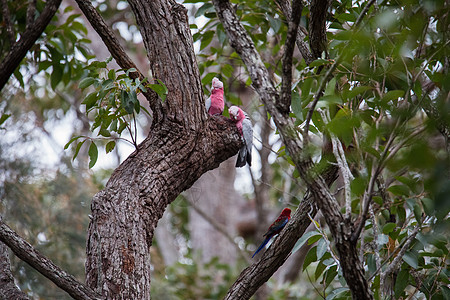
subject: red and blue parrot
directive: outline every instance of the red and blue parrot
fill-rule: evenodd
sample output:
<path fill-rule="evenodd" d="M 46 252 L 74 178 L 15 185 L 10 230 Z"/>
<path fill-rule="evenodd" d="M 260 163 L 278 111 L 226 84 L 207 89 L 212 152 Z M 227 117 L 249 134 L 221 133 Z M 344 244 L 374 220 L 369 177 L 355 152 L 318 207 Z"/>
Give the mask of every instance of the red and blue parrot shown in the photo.
<path fill-rule="evenodd" d="M 287 208 L 284 208 L 280 215 L 269 228 L 267 232 L 263 235 L 266 237 L 265 239 L 253 255 L 252 258 L 266 245 L 273 236 L 281 232 L 282 228 L 283 229 L 290 219 L 291 209 Z"/>

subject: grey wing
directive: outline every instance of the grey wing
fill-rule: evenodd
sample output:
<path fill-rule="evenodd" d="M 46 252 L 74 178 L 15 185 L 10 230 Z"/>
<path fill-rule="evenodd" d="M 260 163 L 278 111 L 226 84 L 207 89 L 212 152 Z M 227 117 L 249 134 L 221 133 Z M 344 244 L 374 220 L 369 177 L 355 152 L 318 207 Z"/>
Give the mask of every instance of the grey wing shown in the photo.
<path fill-rule="evenodd" d="M 247 161 L 251 166 L 252 143 L 253 145 L 253 130 L 251 121 L 245 113 L 246 117 L 241 125 L 243 125 L 243 129 L 242 129 L 244 141 L 247 149 Z"/>
<path fill-rule="evenodd" d="M 207 100 L 206 98 L 205 104 L 207 112 L 209 112 L 209 110 L 211 106 L 211 99 L 210 96 Z"/>

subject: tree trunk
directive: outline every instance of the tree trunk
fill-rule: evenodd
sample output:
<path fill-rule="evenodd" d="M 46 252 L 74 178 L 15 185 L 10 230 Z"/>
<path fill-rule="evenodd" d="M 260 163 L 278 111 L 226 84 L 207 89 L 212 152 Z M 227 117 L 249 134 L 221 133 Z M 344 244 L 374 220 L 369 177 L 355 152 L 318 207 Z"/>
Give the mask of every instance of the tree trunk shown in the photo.
<path fill-rule="evenodd" d="M 208 117 L 205 110 L 200 77 L 193 49 L 193 41 L 187 21 L 186 9 L 173 1 L 140 1 L 134 0 L 129 2 L 135 14 L 147 50 L 153 77 L 162 80 L 168 88 L 168 94 L 165 102 L 151 103 L 154 119 L 150 134 L 139 146 L 113 173 L 104 190 L 95 195 L 92 202 L 92 218 L 88 231 L 86 271 L 86 283 L 108 299 L 150 299 L 150 248 L 155 228 L 169 203 L 190 186 L 205 172 L 216 167 L 223 161 L 236 153 L 241 143 L 239 135 L 233 122 L 225 117 Z"/>

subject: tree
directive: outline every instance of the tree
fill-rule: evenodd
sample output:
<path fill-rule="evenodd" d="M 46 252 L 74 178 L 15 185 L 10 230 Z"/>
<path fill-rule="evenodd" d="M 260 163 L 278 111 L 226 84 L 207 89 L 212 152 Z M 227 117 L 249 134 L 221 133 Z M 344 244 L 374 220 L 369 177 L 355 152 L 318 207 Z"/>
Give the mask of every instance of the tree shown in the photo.
<path fill-rule="evenodd" d="M 449 173 L 439 165 L 448 166 L 448 38 L 448 3 L 444 1 L 424 1 L 423 6 L 403 1 L 334 2 L 318 0 L 305 4 L 301 1 L 262 1 L 235 5 L 223 0 L 201 5 L 197 13 L 210 19 L 193 39 L 200 40 L 202 50 L 210 44 L 215 31 L 223 49 L 211 48 L 211 54 L 220 57 L 228 48 L 246 70 L 248 79 L 277 129 L 284 146 L 278 155 L 293 165 L 307 190 L 291 221 L 259 261 L 244 270 L 227 293 L 227 299 L 248 299 L 306 240 L 319 242 L 309 252 L 303 267 L 317 260 L 316 278 L 323 274 L 324 293 L 337 277 L 347 282 L 338 292 L 350 293 L 354 299 L 369 299 L 393 295 L 397 298 L 405 295 L 405 286 L 410 285 L 428 297 L 448 295 L 445 264 L 448 251 L 441 227 L 447 223 L 448 201 L 445 188 Z M 72 296 L 84 299 L 97 297 L 143 299 L 150 298 L 150 250 L 155 227 L 169 204 L 201 176 L 237 152 L 241 142 L 234 126 L 227 118 L 207 116 L 203 107 L 203 91 L 185 7 L 172 1 L 129 1 L 148 54 L 153 85 L 146 85 L 144 77 L 122 48 L 117 39 L 89 1 L 77 0 L 84 15 L 100 36 L 119 66 L 126 71 L 131 90 L 121 91 L 123 110 L 133 115 L 140 109 L 135 91 L 141 92 L 149 104 L 152 120 L 149 134 L 137 148 L 112 174 L 105 188 L 94 196 L 91 207 L 92 217 L 88 232 L 86 272 L 86 287 L 71 280 L 68 284 Z M 25 35 L 15 44 L 11 20 L 5 19 L 11 45 L 0 65 L 9 66 L 1 78 L 9 78 L 20 62 L 49 21 L 42 12 L 37 34 Z M 102 117 L 103 98 L 110 90 L 106 79 L 102 88 L 85 99 L 87 108 L 98 108 L 100 135 L 113 124 Z M 318 226 L 317 232 L 301 237 L 320 208 L 328 227 Z M 0 239 L 20 257 L 20 249 L 7 237 L 13 235 L 4 224 Z M 266 64 L 260 56 L 271 52 L 278 58 Z M 93 164 L 97 156 L 96 146 L 92 143 L 88 150 Z M 97 80 L 91 73 L 79 86 L 87 86 Z M 43 9 L 51 16 L 56 10 L 49 1 Z M 312 142 L 315 137 L 323 138 L 323 149 Z M 445 141 L 437 145 L 430 145 L 433 136 Z M 15 46 L 21 49 L 19 57 L 12 54 Z M 293 57 L 296 44 L 302 57 Z M 339 175 L 342 185 L 334 184 Z M 90 64 L 92 69 L 102 64 Z"/>

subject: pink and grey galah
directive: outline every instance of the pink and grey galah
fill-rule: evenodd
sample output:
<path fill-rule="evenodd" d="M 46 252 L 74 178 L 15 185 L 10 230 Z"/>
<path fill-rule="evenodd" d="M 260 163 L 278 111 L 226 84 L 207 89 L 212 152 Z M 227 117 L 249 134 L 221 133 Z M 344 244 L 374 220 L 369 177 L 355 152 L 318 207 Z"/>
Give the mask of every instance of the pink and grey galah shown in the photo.
<path fill-rule="evenodd" d="M 205 103 L 207 112 L 211 115 L 220 115 L 223 113 L 224 107 L 224 93 L 223 84 L 218 78 L 214 77 L 212 81 L 212 85 L 211 96 L 207 99 Z"/>
<path fill-rule="evenodd" d="M 246 165 L 246 161 L 250 167 L 251 165 L 252 144 L 253 138 L 253 131 L 252 124 L 247 114 L 243 110 L 236 106 L 231 106 L 229 109 L 229 114 L 231 119 L 235 122 L 238 129 L 244 141 L 244 144 L 239 151 L 238 156 L 235 167 L 242 167 Z"/>

